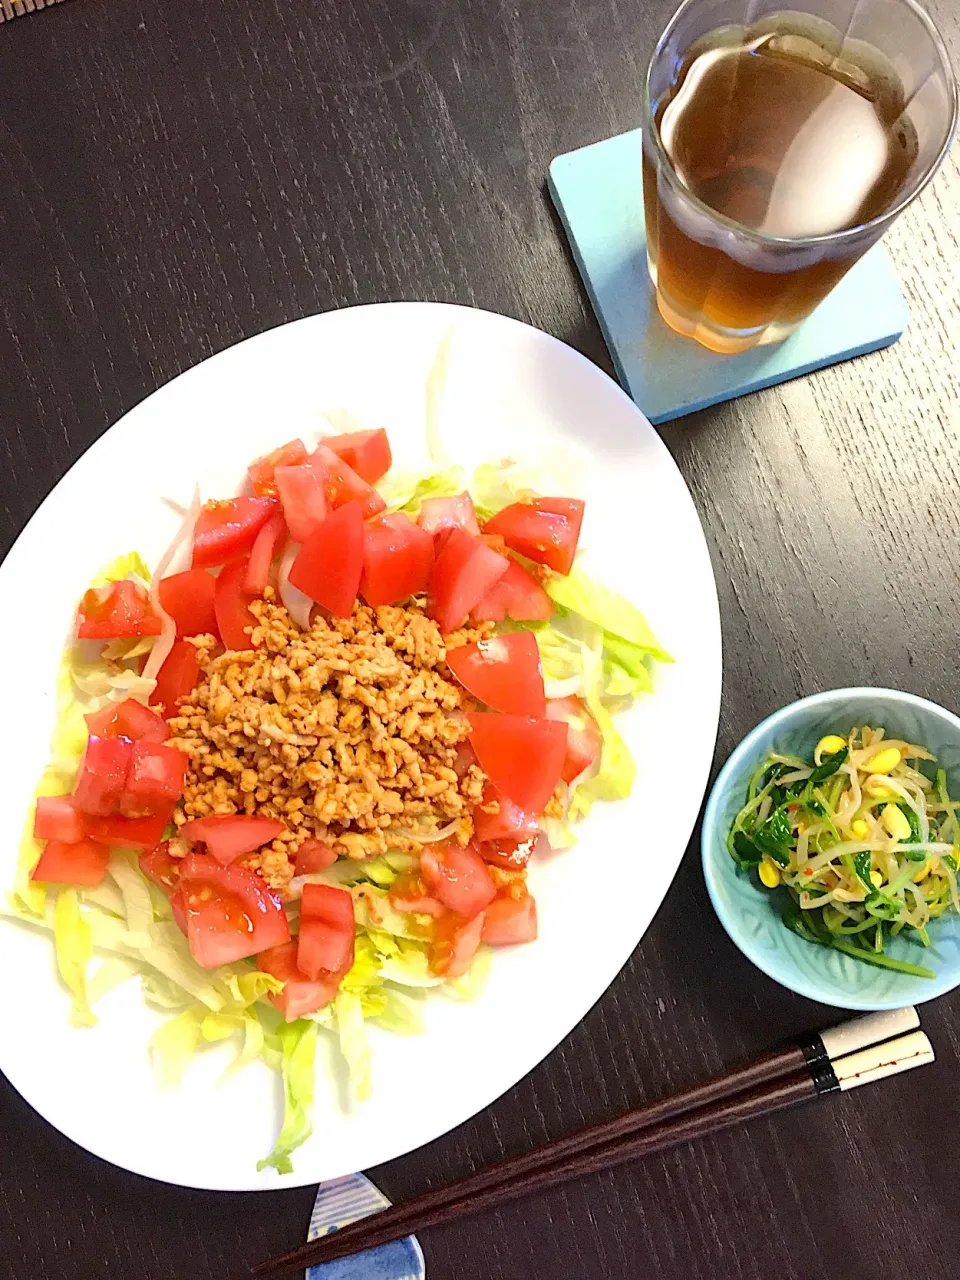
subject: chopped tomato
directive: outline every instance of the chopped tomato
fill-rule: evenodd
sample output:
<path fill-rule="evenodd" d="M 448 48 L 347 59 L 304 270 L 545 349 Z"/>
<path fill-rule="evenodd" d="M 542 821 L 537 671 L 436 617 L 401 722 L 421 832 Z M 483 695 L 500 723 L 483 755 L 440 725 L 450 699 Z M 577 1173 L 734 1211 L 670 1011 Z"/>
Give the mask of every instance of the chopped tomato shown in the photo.
<path fill-rule="evenodd" d="M 159 597 L 161 608 L 175 620 L 177 637 L 205 634 L 217 634 L 217 624 L 214 606 L 216 580 L 204 568 L 194 568 L 162 579 L 159 584 Z"/>
<path fill-rule="evenodd" d="M 430 535 L 443 542 L 452 528 L 459 527 L 475 537 L 481 533 L 470 494 L 466 492 L 450 497 L 439 497 L 423 499 L 417 522 Z"/>
<path fill-rule="evenodd" d="M 215 814 L 186 822 L 178 833 L 188 840 L 205 842 L 208 851 L 219 863 L 226 864 L 244 854 L 252 852 L 281 835 L 286 828 L 281 821 L 254 815 L 233 814 L 229 815 Z"/>
<path fill-rule="evenodd" d="M 395 604 L 415 594 L 426 591 L 434 561 L 434 551 L 432 538 L 402 513 L 390 514 L 384 513 L 364 523 L 363 568 L 359 591 L 370 606 Z"/>
<path fill-rule="evenodd" d="M 358 503 L 351 502 L 334 511 L 303 544 L 294 561 L 289 574 L 290 583 L 337 617 L 348 617 L 352 614 L 359 586 L 363 566 L 364 536 L 363 517 Z"/>
<path fill-rule="evenodd" d="M 302 891 L 297 958 L 297 966 L 301 973 L 313 981 L 331 974 L 348 972 L 354 961 L 355 930 L 353 900 L 349 890 L 322 884 L 305 884 Z"/>
<path fill-rule="evenodd" d="M 447 909 L 439 900 L 429 894 L 421 878 L 412 875 L 401 877 L 394 883 L 389 892 L 390 903 L 397 911 L 405 913 L 418 913 L 438 917 L 444 915 Z"/>
<path fill-rule="evenodd" d="M 163 718 L 133 698 L 128 698 L 119 703 L 108 703 L 100 710 L 84 716 L 90 734 L 102 737 L 124 737 L 134 741 L 164 742 L 170 735 L 170 728 Z"/>
<path fill-rule="evenodd" d="M 335 997 L 343 974 L 330 975 L 322 980 L 314 981 L 307 978 L 301 973 L 297 965 L 298 944 L 295 940 L 262 952 L 257 957 L 257 968 L 271 975 L 284 983 L 283 990 L 279 994 L 269 993 L 268 998 L 289 1022 L 316 1011 L 330 1003 Z"/>
<path fill-rule="evenodd" d="M 90 589 L 83 595 L 78 614 L 77 638 L 101 640 L 160 635 L 163 623 L 150 604 L 147 591 L 142 586 L 127 579 L 123 579 L 104 586 Z"/>
<path fill-rule="evenodd" d="M 197 963 L 206 968 L 215 968 L 289 942 L 289 926 L 278 895 L 253 871 L 240 865 L 223 866 L 208 855 L 192 853 L 180 861 L 180 878 L 190 951 Z"/>
<path fill-rule="evenodd" d="M 436 975 L 452 979 L 462 976 L 469 969 L 481 940 L 484 916 L 482 912 L 471 920 L 467 920 L 451 913 L 437 922 L 429 954 L 429 966 Z"/>
<path fill-rule="evenodd" d="M 511 559 L 505 573 L 487 592 L 472 611 L 473 620 L 500 622 L 508 617 L 516 621 L 532 621 L 549 619 L 555 611 L 553 603 L 540 583 L 516 561 Z"/>
<path fill-rule="evenodd" d="M 124 789 L 133 749 L 133 745 L 129 739 L 121 737 L 100 737 L 92 734 L 88 740 L 74 789 L 74 800 L 79 809 L 90 816 L 106 816 L 116 808 Z"/>
<path fill-rule="evenodd" d="M 386 509 L 386 503 L 377 491 L 325 443 L 321 443 L 310 456 L 310 464 L 321 470 L 324 478 L 324 492 L 330 507 L 337 508 L 354 501 L 359 504 L 364 518 L 371 517 Z"/>
<path fill-rule="evenodd" d="M 168 810 L 183 794 L 187 757 L 180 751 L 164 743 L 139 741 L 133 744 L 126 780 L 119 802 L 121 815 L 132 818 L 155 816 Z"/>
<path fill-rule="evenodd" d="M 81 885 L 91 887 L 99 885 L 105 877 L 111 850 L 89 839 L 84 839 L 74 844 L 52 839 L 47 843 L 31 875 L 31 879 L 35 881 Z"/>
<path fill-rule="evenodd" d="M 568 574 L 572 568 L 584 512 L 584 503 L 579 500 L 546 496 L 510 505 L 493 516 L 485 526 L 485 532 L 501 535 L 511 549 L 531 560 L 544 564 L 562 574 Z"/>
<path fill-rule="evenodd" d="M 540 833 L 537 814 L 522 809 L 488 782 L 484 787 L 480 804 L 473 812 L 474 826 L 477 839 L 482 842 L 506 839 L 523 840 Z M 494 802 L 500 807 L 493 813 L 485 812 L 484 806 L 491 806 Z"/>
<path fill-rule="evenodd" d="M 486 863 L 508 870 L 524 870 L 539 841 L 539 833 L 521 839 L 513 837 L 492 840 L 477 844 L 477 852 Z"/>
<path fill-rule="evenodd" d="M 324 490 L 324 475 L 322 469 L 305 464 L 297 466 L 284 466 L 277 469 L 276 482 L 285 521 L 295 542 L 302 543 L 323 523 L 328 511 L 328 505 Z"/>
<path fill-rule="evenodd" d="M 539 815 L 544 809 L 561 777 L 566 751 L 567 725 L 552 720 L 490 713 L 470 713 L 471 739 L 481 767 L 498 790 L 521 808 Z"/>
<path fill-rule="evenodd" d="M 322 442 L 368 483 L 373 485 L 389 470 L 392 463 L 392 455 L 386 431 L 381 428 L 343 434 L 327 438 Z"/>
<path fill-rule="evenodd" d="M 561 777 L 566 782 L 571 782 L 587 768 L 599 760 L 602 747 L 602 733 L 581 699 L 572 696 L 565 698 L 548 700 L 546 714 L 548 719 L 566 723 L 568 727 L 566 754 Z"/>
<path fill-rule="evenodd" d="M 499 895 L 485 912 L 481 938 L 483 942 L 494 946 L 520 944 L 534 941 L 538 935 L 537 911 L 534 897 L 525 890 L 518 897 L 508 891 Z"/>
<path fill-rule="evenodd" d="M 508 568 L 508 561 L 460 528 L 452 528 L 436 560 L 431 578 L 429 611 L 444 635 L 449 634 L 462 626 L 470 612 Z"/>
<path fill-rule="evenodd" d="M 286 534 L 287 528 L 283 515 L 279 512 L 269 518 L 260 530 L 251 550 L 242 589 L 249 595 L 262 595 L 269 583 L 271 566 L 279 544 Z"/>
<path fill-rule="evenodd" d="M 77 806 L 74 798 L 68 795 L 37 797 L 33 833 L 36 840 L 54 840 L 69 843 L 78 843 L 87 837 L 89 829 L 89 819 Z"/>
<path fill-rule="evenodd" d="M 242 496 L 232 499 L 209 501 L 202 508 L 195 528 L 192 561 L 193 567 L 210 567 L 225 564 L 249 552 L 260 528 L 277 509 L 276 498 Z"/>
<path fill-rule="evenodd" d="M 248 476 L 255 496 L 276 497 L 275 470 L 281 466 L 295 466 L 306 461 L 308 453 L 301 439 L 295 439 L 255 460 L 248 469 Z"/>
<path fill-rule="evenodd" d="M 176 715 L 178 701 L 193 691 L 199 678 L 199 660 L 195 646 L 179 638 L 174 643 L 157 676 L 155 688 L 149 699 L 150 704 L 162 706 L 166 720 Z"/>
<path fill-rule="evenodd" d="M 338 860 L 338 855 L 332 848 L 313 838 L 308 838 L 298 848 L 295 855 L 296 875 L 309 874 L 323 870 L 332 865 Z"/>
<path fill-rule="evenodd" d="M 180 860 L 170 854 L 168 841 L 164 841 L 152 848 L 141 852 L 138 859 L 141 872 L 169 897 L 179 886 Z"/>
<path fill-rule="evenodd" d="M 243 589 L 248 563 L 247 559 L 239 559 L 225 566 L 217 577 L 215 599 L 215 607 L 220 637 L 228 650 L 242 651 L 255 648 L 248 630 L 258 625 L 256 619 L 249 609 L 248 598 Z"/>
<path fill-rule="evenodd" d="M 542 717 L 546 710 L 543 679 L 538 645 L 534 633 L 518 631 L 446 650 L 446 662 L 455 677 L 474 698 L 498 711 L 526 716 Z"/>
<path fill-rule="evenodd" d="M 165 830 L 172 819 L 174 807 L 173 803 L 149 817 L 131 818 L 116 814 L 90 819 L 90 834 L 93 839 L 111 848 L 124 848 L 144 850 L 154 847 L 162 838 Z"/>
<path fill-rule="evenodd" d="M 169 901 L 174 921 L 183 934 L 187 935 L 188 931 L 187 912 L 184 896 L 182 889 L 178 887 L 170 896 Z"/>
<path fill-rule="evenodd" d="M 496 888 L 485 865 L 474 849 L 451 844 L 443 847 L 425 846 L 421 854 L 420 875 L 429 893 L 450 910 L 467 919 L 471 919 L 484 909 L 496 895 Z"/>

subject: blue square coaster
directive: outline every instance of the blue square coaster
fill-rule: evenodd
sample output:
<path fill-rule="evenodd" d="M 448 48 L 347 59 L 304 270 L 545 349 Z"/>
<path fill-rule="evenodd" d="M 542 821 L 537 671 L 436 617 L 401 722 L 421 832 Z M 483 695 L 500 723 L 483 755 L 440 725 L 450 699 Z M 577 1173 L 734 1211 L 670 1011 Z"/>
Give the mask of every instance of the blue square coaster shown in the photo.
<path fill-rule="evenodd" d="M 550 188 L 622 385 L 653 424 L 660 423 L 888 345 L 898 340 L 909 318 L 893 267 L 882 245 L 876 245 L 853 267 L 803 325 L 782 344 L 761 347 L 736 355 L 718 355 L 675 333 L 660 319 L 647 270 L 641 170 L 641 132 L 634 130 L 555 158 L 550 167 Z"/>

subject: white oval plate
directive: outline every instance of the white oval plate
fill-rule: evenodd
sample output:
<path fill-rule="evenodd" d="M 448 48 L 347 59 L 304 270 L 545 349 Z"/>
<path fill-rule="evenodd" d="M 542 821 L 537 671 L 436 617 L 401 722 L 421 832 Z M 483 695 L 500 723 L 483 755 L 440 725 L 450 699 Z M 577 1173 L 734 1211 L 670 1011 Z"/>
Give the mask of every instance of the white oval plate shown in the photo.
<path fill-rule="evenodd" d="M 164 497 L 187 502 L 196 482 L 205 498 L 236 493 L 251 458 L 297 435 L 315 439 L 324 407 L 347 406 L 370 424 L 387 426 L 398 464 L 425 465 L 425 382 L 442 336 L 455 324 L 440 422 L 451 459 L 467 467 L 506 456 L 572 459 L 587 509 L 582 538 L 589 566 L 641 607 L 677 664 L 658 668 L 658 689 L 618 720 L 639 768 L 629 801 L 598 805 L 582 827 L 578 845 L 531 870 L 542 932 L 537 944 L 496 953 L 487 990 L 471 1005 L 438 998 L 426 1002 L 427 1034 L 410 1040 L 373 1029 L 373 1100 L 350 1110 L 332 1038 L 321 1035 L 313 1138 L 294 1155 L 295 1173 L 286 1179 L 254 1168 L 276 1140 L 280 1110 L 279 1080 L 258 1063 L 219 1084 L 225 1058 L 218 1049 L 201 1056 L 174 1093 L 156 1089 L 146 1047 L 160 1016 L 146 1006 L 135 981 L 115 990 L 98 1005 L 99 1025 L 91 1030 L 70 1028 L 49 937 L 0 921 L 0 963 L 6 976 L 0 1069 L 38 1113 L 86 1150 L 131 1171 L 180 1185 L 223 1191 L 309 1185 L 400 1157 L 470 1118 L 529 1072 L 595 1004 L 637 945 L 670 885 L 694 825 L 711 764 L 719 713 L 721 644 L 717 598 L 707 549 L 692 501 L 671 456 L 645 418 L 617 385 L 584 357 L 548 335 L 500 315 L 438 304 L 402 303 L 353 308 L 314 316 L 259 335 L 205 361 L 147 398 L 93 445 L 45 500 L 0 568 L 1 598 L 17 602 L 18 623 L 0 629 L 0 667 L 5 673 L 5 803 L 0 811 L 0 889 L 12 884 L 20 829 L 37 779 L 46 762 L 53 723 L 55 673 L 77 598 L 99 567 L 120 553 L 137 548 L 153 566 L 178 524 Z"/>

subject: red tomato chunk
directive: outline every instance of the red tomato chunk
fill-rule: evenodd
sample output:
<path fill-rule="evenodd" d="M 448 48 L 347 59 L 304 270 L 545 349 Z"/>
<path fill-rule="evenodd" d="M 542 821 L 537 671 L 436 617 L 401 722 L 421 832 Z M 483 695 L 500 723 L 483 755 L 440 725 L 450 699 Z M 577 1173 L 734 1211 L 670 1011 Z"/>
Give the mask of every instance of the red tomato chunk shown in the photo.
<path fill-rule="evenodd" d="M 349 890 L 321 884 L 305 884 L 302 893 L 297 958 L 297 968 L 312 981 L 334 974 L 348 972 L 353 963 L 355 931 L 353 900 Z"/>
<path fill-rule="evenodd" d="M 223 866 L 210 856 L 193 853 L 182 859 L 180 866 L 180 882 L 188 942 L 192 956 L 202 967 L 213 968 L 245 958 L 289 941 L 289 926 L 278 895 L 253 871 L 240 866 Z"/>
<path fill-rule="evenodd" d="M 280 1011 L 288 1023 L 316 1011 L 330 1003 L 336 996 L 343 974 L 330 975 L 320 980 L 310 980 L 301 973 L 297 966 L 298 943 L 294 941 L 262 952 L 257 957 L 257 968 L 271 975 L 284 983 L 283 990 L 278 994 L 270 993 L 268 998 Z"/>
<path fill-rule="evenodd" d="M 252 852 L 275 839 L 284 831 L 284 824 L 278 820 L 252 815 L 211 815 L 186 822 L 180 829 L 179 834 L 189 841 L 200 841 L 206 844 L 208 852 L 220 863 L 225 864 L 244 854 Z"/>
<path fill-rule="evenodd" d="M 261 528 L 253 545 L 248 562 L 242 586 L 243 591 L 249 595 L 262 595 L 269 583 L 271 567 L 279 544 L 285 538 L 287 531 L 286 523 L 282 514 L 276 512 Z"/>
<path fill-rule="evenodd" d="M 73 843 L 51 840 L 47 843 L 30 878 L 38 882 L 70 884 L 91 887 L 99 885 L 105 877 L 111 850 L 89 838 Z"/>
<path fill-rule="evenodd" d="M 475 622 L 486 621 L 501 622 L 508 617 L 516 621 L 547 620 L 555 611 L 553 603 L 542 586 L 534 579 L 530 573 L 514 560 L 510 560 L 506 572 L 487 592 L 471 612 Z"/>
<path fill-rule="evenodd" d="M 440 497 L 423 499 L 417 521 L 424 530 L 442 542 L 452 528 L 458 527 L 475 536 L 481 533 L 470 494 L 466 491 L 452 497 Z"/>
<path fill-rule="evenodd" d="M 206 634 L 218 634 L 214 602 L 216 579 L 203 568 L 194 568 L 162 579 L 158 587 L 160 606 L 174 621 L 178 637 Z"/>
<path fill-rule="evenodd" d="M 78 638 L 100 640 L 160 635 L 162 627 L 161 619 L 151 607 L 146 590 L 140 585 L 126 579 L 88 590 L 83 597 L 78 614 Z"/>
<path fill-rule="evenodd" d="M 310 456 L 310 464 L 320 470 L 323 476 L 324 492 L 329 505 L 335 509 L 354 501 L 359 504 L 364 518 L 371 517 L 386 509 L 386 504 L 381 495 L 323 442 Z"/>
<path fill-rule="evenodd" d="M 294 541 L 300 543 L 306 541 L 320 526 L 328 514 L 328 505 L 324 490 L 324 475 L 322 469 L 308 465 L 279 467 L 276 473 L 276 485 L 282 506 L 284 519 Z"/>
<path fill-rule="evenodd" d="M 369 484 L 373 485 L 389 470 L 392 463 L 392 455 L 386 431 L 382 428 L 343 434 L 327 438 L 322 442 Z"/>
<path fill-rule="evenodd" d="M 36 807 L 33 833 L 36 840 L 53 840 L 76 844 L 86 838 L 89 832 L 89 819 L 77 806 L 73 798 L 67 795 L 39 797 L 36 802 Z"/>
<path fill-rule="evenodd" d="M 470 740 L 476 752 L 481 768 L 498 790 L 522 809 L 537 814 L 542 813 L 560 779 L 566 754 L 567 725 L 550 720 L 489 713 L 470 713 Z"/>
<path fill-rule="evenodd" d="M 215 608 L 220 636 L 227 649 L 237 651 L 251 650 L 255 647 L 249 633 L 258 623 L 249 608 L 248 597 L 244 591 L 244 583 L 247 571 L 247 560 L 239 559 L 225 566 L 221 571 L 216 581 Z"/>
<path fill-rule="evenodd" d="M 442 848 L 425 847 L 421 855 L 420 875 L 430 894 L 450 910 L 467 919 L 471 919 L 481 912 L 496 897 L 496 888 L 483 861 L 472 848 L 450 845 Z"/>
<path fill-rule="evenodd" d="M 163 718 L 133 698 L 128 698 L 118 703 L 109 703 L 100 710 L 86 715 L 85 719 L 90 734 L 101 737 L 124 737 L 134 741 L 163 742 L 172 734 L 169 727 Z"/>
<path fill-rule="evenodd" d="M 500 895 L 485 911 L 481 939 L 485 943 L 496 946 L 517 944 L 535 941 L 538 934 L 536 905 L 533 896 L 526 892 L 517 898 L 508 893 Z"/>
<path fill-rule="evenodd" d="M 433 539 L 402 513 L 379 515 L 364 524 L 363 568 L 359 589 L 366 602 L 373 607 L 398 603 L 414 595 L 426 591 L 434 561 Z"/>
<path fill-rule="evenodd" d="M 100 737 L 93 735 L 88 738 L 85 752 L 74 789 L 74 799 L 77 807 L 85 813 L 94 816 L 108 816 L 118 805 L 125 786 L 134 745 L 129 739 L 121 737 Z"/>
<path fill-rule="evenodd" d="M 570 783 L 586 769 L 598 761 L 602 750 L 602 735 L 598 726 L 580 698 L 572 696 L 564 699 L 550 699 L 547 704 L 546 718 L 567 724 L 568 730 L 566 753 L 561 777 L 564 781 Z"/>
<path fill-rule="evenodd" d="M 452 979 L 462 976 L 469 969 L 480 943 L 483 929 L 484 913 L 482 912 L 470 921 L 454 914 L 449 914 L 437 922 L 429 954 L 429 966 L 436 975 Z"/>
<path fill-rule="evenodd" d="M 178 701 L 193 691 L 199 678 L 199 662 L 196 647 L 185 640 L 176 640 L 170 652 L 158 672 L 155 688 L 149 699 L 151 705 L 161 705 L 166 719 L 176 716 Z"/>
<path fill-rule="evenodd" d="M 363 517 L 358 503 L 351 502 L 333 512 L 313 534 L 305 541 L 291 567 L 289 578 L 290 583 L 337 617 L 348 617 L 352 614 L 359 586 L 363 566 L 364 536 Z"/>
<path fill-rule="evenodd" d="M 323 870 L 337 862 L 338 855 L 332 848 L 313 838 L 308 838 L 299 847 L 295 855 L 296 874 L 301 875 L 313 873 Z"/>
<path fill-rule="evenodd" d="M 508 568 L 508 560 L 489 548 L 479 539 L 471 536 L 459 527 L 451 530 L 443 547 L 438 556 L 431 576 L 429 612 L 445 635 L 461 627 L 472 610 Z"/>
<path fill-rule="evenodd" d="M 120 797 L 119 806 L 122 815 L 131 818 L 149 817 L 168 810 L 182 795 L 188 758 L 180 751 L 163 743 L 138 742 L 133 744 L 126 782 Z"/>
<path fill-rule="evenodd" d="M 224 564 L 248 553 L 260 528 L 277 509 L 276 499 L 268 497 L 240 497 L 208 502 L 202 508 L 195 528 L 192 561 L 193 567 L 211 567 Z"/>
<path fill-rule="evenodd" d="M 138 860 L 141 872 L 169 897 L 177 888 L 179 884 L 180 861 L 169 853 L 169 842 L 165 841 L 153 848 L 141 853 Z"/>
<path fill-rule="evenodd" d="M 447 650 L 446 663 L 457 679 L 476 699 L 498 711 L 519 715 L 541 717 L 545 715 L 546 704 L 539 650 L 535 636 L 529 632 L 514 632 Z"/>
<path fill-rule="evenodd" d="M 480 804 L 473 813 L 475 831 L 477 839 L 482 842 L 506 839 L 523 840 L 539 833 L 538 815 L 522 809 L 488 782 L 484 788 Z M 489 806 L 495 802 L 500 806 L 497 812 L 489 813 L 484 811 L 484 806 Z"/>
<path fill-rule="evenodd" d="M 149 817 L 131 818 L 118 814 L 94 818 L 90 822 L 90 834 L 93 839 L 111 848 L 122 848 L 145 850 L 152 848 L 161 840 L 166 829 L 172 820 L 174 803 Z"/>
<path fill-rule="evenodd" d="M 281 466 L 295 466 L 306 461 L 308 454 L 306 448 L 301 439 L 295 439 L 254 461 L 248 469 L 248 476 L 255 496 L 278 496 L 275 481 L 275 470 Z"/>
<path fill-rule="evenodd" d="M 490 519 L 485 527 L 485 532 L 502 535 L 508 547 L 530 560 L 544 564 L 562 574 L 568 574 L 572 568 L 584 512 L 584 502 L 574 499 L 547 497 L 513 504 L 503 509 Z"/>

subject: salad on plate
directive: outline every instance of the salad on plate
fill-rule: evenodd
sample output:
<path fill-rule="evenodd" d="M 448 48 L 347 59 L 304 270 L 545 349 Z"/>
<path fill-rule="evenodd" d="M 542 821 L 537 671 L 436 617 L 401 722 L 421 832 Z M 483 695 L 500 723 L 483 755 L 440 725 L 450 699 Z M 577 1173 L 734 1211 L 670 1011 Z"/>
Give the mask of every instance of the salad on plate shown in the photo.
<path fill-rule="evenodd" d="M 355 1100 L 368 1096 L 373 1083 L 367 1021 L 404 1035 L 422 1030 L 422 1000 L 432 992 L 459 999 L 475 994 L 496 948 L 535 943 L 538 909 L 526 881 L 529 861 L 574 843 L 574 826 L 595 803 L 627 797 L 635 769 L 613 719 L 622 702 L 652 689 L 652 664 L 671 661 L 634 605 L 583 571 L 577 553 L 585 502 L 539 489 L 532 475 L 511 461 L 478 468 L 468 480 L 457 466 L 422 475 L 396 474 L 385 429 L 329 435 L 310 448 L 298 438 L 251 462 L 242 494 L 191 503 L 172 542 L 152 572 L 135 552 L 119 556 L 84 591 L 59 674 L 53 750 L 30 813 L 6 916 L 51 933 L 75 1024 L 93 1026 L 95 1002 L 120 983 L 137 978 L 149 1003 L 167 1014 L 150 1048 L 162 1082 L 176 1084 L 195 1052 L 227 1039 L 237 1047 L 230 1071 L 259 1058 L 282 1073 L 286 1111 L 275 1148 L 261 1163 L 289 1173 L 292 1152 L 310 1135 L 317 1036 L 326 1031 L 338 1037 Z"/>

